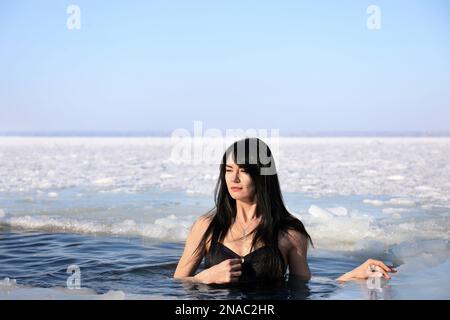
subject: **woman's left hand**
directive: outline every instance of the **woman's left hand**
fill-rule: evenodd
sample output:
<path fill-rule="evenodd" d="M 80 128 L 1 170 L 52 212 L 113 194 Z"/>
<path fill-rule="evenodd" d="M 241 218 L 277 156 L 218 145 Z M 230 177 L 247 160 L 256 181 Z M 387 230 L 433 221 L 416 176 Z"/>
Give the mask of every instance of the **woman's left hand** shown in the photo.
<path fill-rule="evenodd" d="M 370 277 L 383 277 L 390 280 L 391 276 L 387 273 L 393 273 L 397 271 L 392 268 L 387 266 L 381 261 L 372 259 L 368 259 L 368 260 L 353 270 L 343 275 L 336 280 L 341 281 L 346 281 L 354 279 L 366 279 Z"/>

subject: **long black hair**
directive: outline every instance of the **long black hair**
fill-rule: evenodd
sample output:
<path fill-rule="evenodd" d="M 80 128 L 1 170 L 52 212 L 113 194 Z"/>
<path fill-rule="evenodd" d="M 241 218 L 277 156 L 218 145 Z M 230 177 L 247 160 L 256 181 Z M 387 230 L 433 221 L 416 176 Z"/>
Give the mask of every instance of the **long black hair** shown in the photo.
<path fill-rule="evenodd" d="M 282 273 L 285 262 L 281 260 L 282 256 L 278 246 L 279 235 L 290 230 L 296 230 L 306 237 L 307 241 L 312 245 L 312 240 L 301 221 L 288 212 L 283 201 L 273 156 L 268 146 L 261 140 L 257 138 L 247 138 L 235 142 L 228 147 L 222 158 L 220 165 L 220 174 L 215 189 L 215 207 L 204 216 L 210 217 L 210 223 L 207 229 L 194 253 L 198 254 L 203 251 L 208 241 L 212 244 L 218 241 L 222 242 L 236 218 L 236 200 L 232 198 L 228 190 L 225 178 L 226 166 L 228 157 L 232 156 L 235 163 L 251 176 L 255 189 L 256 216 L 261 218 L 259 224 L 253 231 L 252 249 L 256 248 L 256 244 L 262 242 L 269 250 L 271 258 L 265 260 L 268 276 L 274 277 Z"/>

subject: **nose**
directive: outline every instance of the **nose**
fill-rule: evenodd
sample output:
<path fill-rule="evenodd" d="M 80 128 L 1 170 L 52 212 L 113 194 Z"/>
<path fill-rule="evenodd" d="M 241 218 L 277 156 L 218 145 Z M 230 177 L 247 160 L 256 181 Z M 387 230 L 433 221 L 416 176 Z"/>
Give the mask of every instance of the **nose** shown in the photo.
<path fill-rule="evenodd" d="M 237 173 L 234 173 L 232 181 L 237 183 L 240 182 L 238 174 L 239 174 L 239 172 L 235 172 Z"/>

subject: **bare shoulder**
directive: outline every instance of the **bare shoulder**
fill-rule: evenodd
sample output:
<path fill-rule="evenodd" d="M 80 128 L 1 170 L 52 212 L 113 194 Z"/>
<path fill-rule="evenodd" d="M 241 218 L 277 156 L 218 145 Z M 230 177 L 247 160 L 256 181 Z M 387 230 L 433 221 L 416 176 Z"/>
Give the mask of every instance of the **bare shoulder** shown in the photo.
<path fill-rule="evenodd" d="M 280 246 L 281 246 L 286 250 L 290 251 L 289 250 L 293 249 L 293 248 L 306 250 L 307 248 L 308 240 L 305 235 L 298 231 L 293 229 L 288 229 L 280 234 L 280 238 L 279 240 Z"/>
<path fill-rule="evenodd" d="M 190 233 L 188 237 L 188 240 L 192 240 L 193 241 L 188 241 L 189 243 L 193 242 L 197 244 L 200 243 L 201 239 L 206 232 L 214 216 L 208 213 L 204 214 L 197 218 L 197 219 L 194 223 L 190 231 Z M 207 239 L 205 246 L 206 251 L 210 250 L 209 249 L 210 239 Z"/>
<path fill-rule="evenodd" d="M 289 229 L 282 233 L 284 234 L 282 241 L 286 247 L 285 250 L 287 259 L 285 260 L 288 262 L 289 274 L 297 276 L 305 280 L 310 280 L 311 276 L 311 273 L 309 269 L 307 258 L 308 238 L 301 232 L 293 229 Z"/>
<path fill-rule="evenodd" d="M 204 234 L 203 233 L 206 231 L 210 224 L 212 220 L 213 216 L 210 214 L 204 214 L 197 218 L 192 227 L 192 232 Z"/>

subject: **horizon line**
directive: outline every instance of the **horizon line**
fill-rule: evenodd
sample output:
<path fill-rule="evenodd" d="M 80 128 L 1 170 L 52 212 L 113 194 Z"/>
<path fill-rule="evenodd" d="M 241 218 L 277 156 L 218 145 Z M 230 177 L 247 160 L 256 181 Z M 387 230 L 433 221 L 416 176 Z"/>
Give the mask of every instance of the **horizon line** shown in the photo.
<path fill-rule="evenodd" d="M 0 137 L 11 137 L 15 136 L 20 137 L 170 137 L 173 131 L 161 130 L 157 131 L 153 130 L 100 130 L 96 131 L 90 130 L 58 130 L 40 131 L 25 130 L 21 131 L 0 131 Z M 450 129 L 446 130 L 414 130 L 396 131 L 382 130 L 376 131 L 348 130 L 326 131 L 296 131 L 288 130 L 282 134 L 280 133 L 279 137 L 450 137 Z M 187 130 L 191 134 L 193 135 L 193 131 Z"/>

